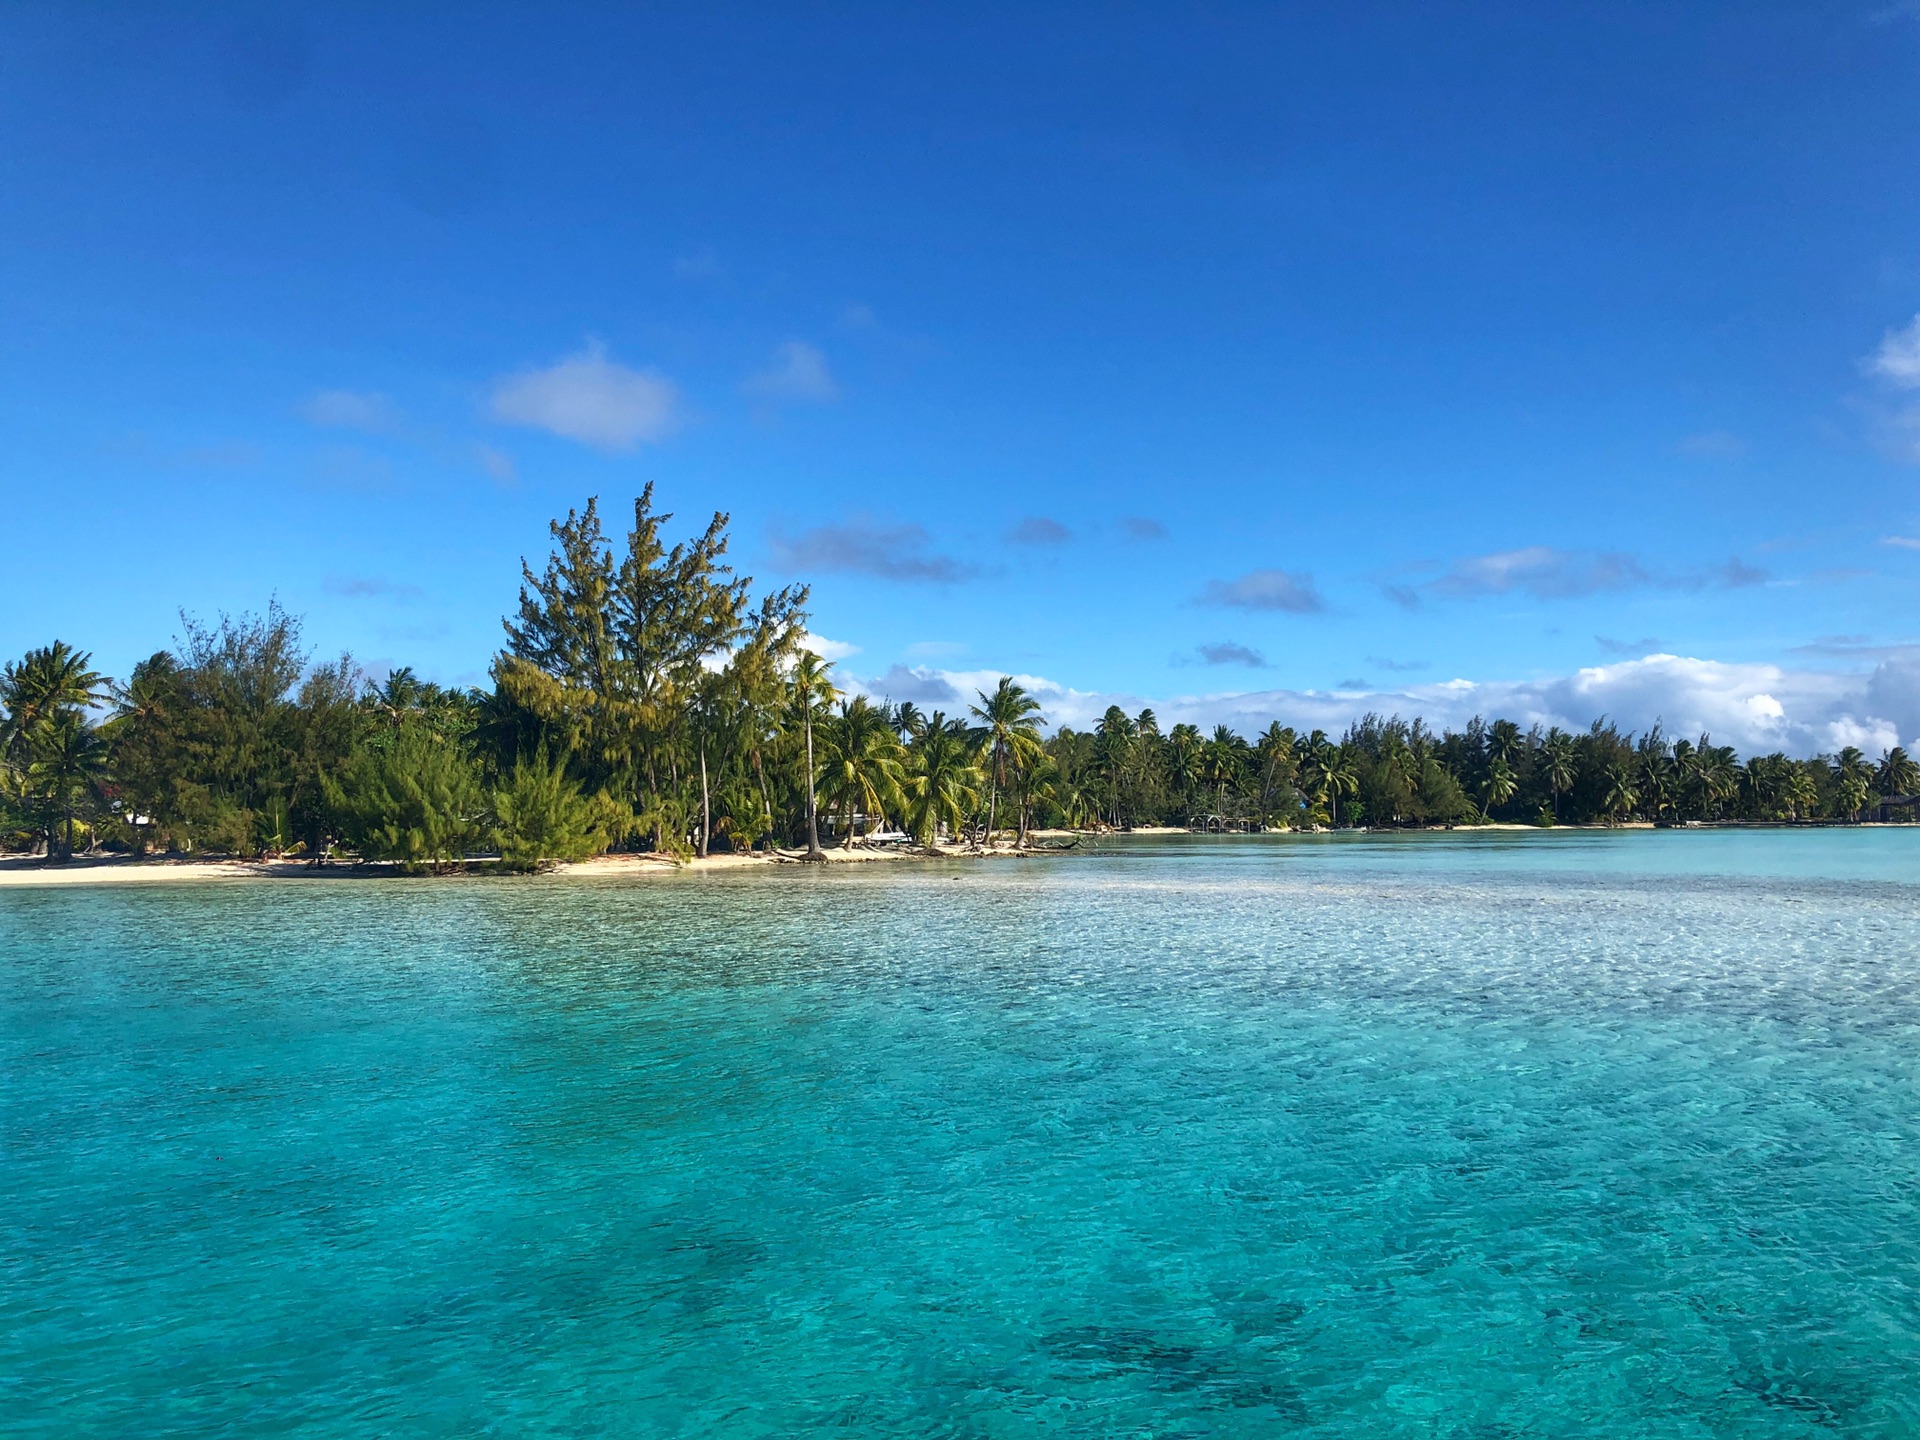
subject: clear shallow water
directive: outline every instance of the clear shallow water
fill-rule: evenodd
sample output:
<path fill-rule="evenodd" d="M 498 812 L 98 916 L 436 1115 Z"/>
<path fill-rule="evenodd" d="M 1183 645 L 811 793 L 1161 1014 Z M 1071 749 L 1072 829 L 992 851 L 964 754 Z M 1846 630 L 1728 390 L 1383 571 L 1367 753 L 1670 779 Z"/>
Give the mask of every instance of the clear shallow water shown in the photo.
<path fill-rule="evenodd" d="M 1920 836 L 1881 831 L 1139 842 L 1113 857 L 600 882 L 339 882 L 0 891 L 0 1433 L 91 1435 L 1898 1436 L 1920 1431 Z"/>

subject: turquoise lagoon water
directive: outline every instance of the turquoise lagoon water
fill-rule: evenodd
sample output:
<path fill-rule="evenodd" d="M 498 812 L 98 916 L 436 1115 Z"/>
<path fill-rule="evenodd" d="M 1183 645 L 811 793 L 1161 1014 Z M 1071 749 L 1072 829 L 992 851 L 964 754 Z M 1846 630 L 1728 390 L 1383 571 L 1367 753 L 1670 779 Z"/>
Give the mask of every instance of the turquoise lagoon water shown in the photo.
<path fill-rule="evenodd" d="M 1145 841 L 1063 859 L 590 881 L 333 881 L 0 891 L 0 1435 L 285 1436 L 1902 1436 L 1920 1433 L 1920 832 L 1880 831 Z"/>

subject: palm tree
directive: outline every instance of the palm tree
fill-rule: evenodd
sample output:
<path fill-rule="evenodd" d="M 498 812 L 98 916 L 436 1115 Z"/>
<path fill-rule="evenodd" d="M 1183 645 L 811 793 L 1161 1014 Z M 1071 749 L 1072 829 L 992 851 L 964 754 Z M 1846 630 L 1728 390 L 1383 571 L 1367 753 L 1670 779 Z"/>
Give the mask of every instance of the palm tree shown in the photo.
<path fill-rule="evenodd" d="M 72 857 L 76 801 L 97 792 L 106 770 L 106 747 L 98 731 L 77 709 L 68 709 L 40 720 L 29 737 L 30 760 L 27 769 L 28 788 L 47 809 L 50 817 L 57 815 L 64 825 L 58 858 L 64 860 Z M 51 823 L 46 828 L 49 853 L 53 850 Z"/>
<path fill-rule="evenodd" d="M 1510 769 L 1525 747 L 1524 739 L 1516 723 L 1505 720 L 1496 720 L 1490 728 L 1487 740 L 1487 753 L 1490 762 L 1504 762 Z"/>
<path fill-rule="evenodd" d="M 1835 764 L 1836 791 L 1842 806 L 1842 813 L 1857 821 L 1871 791 L 1868 766 L 1865 755 L 1857 747 L 1847 746 L 1840 751 Z"/>
<path fill-rule="evenodd" d="M 1390 818 L 1396 825 L 1401 818 L 1400 809 L 1402 799 L 1410 798 L 1419 783 L 1420 760 L 1405 737 L 1396 732 L 1389 734 L 1383 746 L 1377 773 L 1391 805 Z"/>
<path fill-rule="evenodd" d="M 1517 791 L 1517 780 L 1503 755 L 1496 754 L 1489 765 L 1488 776 L 1483 786 L 1483 813 L 1490 815 L 1492 811 L 1506 804 Z"/>
<path fill-rule="evenodd" d="M 864 695 L 843 703 L 840 714 L 822 723 L 821 789 L 830 805 L 838 808 L 845 827 L 842 848 L 851 848 L 855 839 L 855 814 L 864 813 L 870 820 L 883 817 L 887 810 L 903 806 L 902 784 L 904 779 L 899 743 L 885 712 L 872 706 Z"/>
<path fill-rule="evenodd" d="M 77 651 L 57 639 L 51 646 L 29 651 L 21 661 L 7 663 L 0 671 L 0 753 L 11 759 L 23 758 L 30 732 L 43 722 L 57 718 L 63 712 L 84 710 L 102 700 L 106 677 L 89 669 L 90 653 Z"/>
<path fill-rule="evenodd" d="M 1352 762 L 1342 747 L 1333 745 L 1322 730 L 1314 730 L 1304 744 L 1306 758 L 1301 766 L 1301 777 L 1311 798 L 1317 802 L 1323 801 L 1329 804 L 1329 825 L 1337 826 L 1338 799 L 1342 793 L 1357 793 L 1358 779 Z"/>
<path fill-rule="evenodd" d="M 1641 758 L 1640 789 L 1652 819 L 1658 822 L 1662 814 L 1671 808 L 1672 776 L 1675 763 L 1661 749 L 1644 749 Z"/>
<path fill-rule="evenodd" d="M 1237 782 L 1241 768 L 1240 750 L 1243 742 L 1226 725 L 1218 725 L 1211 739 L 1201 748 L 1200 763 L 1203 777 L 1216 788 L 1215 815 L 1224 820 L 1225 812 L 1224 792 L 1228 785 Z"/>
<path fill-rule="evenodd" d="M 1796 765 L 1782 790 L 1782 797 L 1789 804 L 1793 820 L 1804 820 L 1818 800 L 1818 790 L 1813 780 L 1803 767 Z"/>
<path fill-rule="evenodd" d="M 996 825 L 998 793 L 1008 784 L 1011 775 L 1031 765 L 1041 752 L 1040 727 L 1040 703 L 1010 677 L 1002 676 L 992 695 L 977 691 L 981 704 L 971 707 L 971 713 L 981 721 L 986 753 L 989 788 L 987 839 L 990 846 Z M 1018 845 L 1025 844 L 1025 813 L 1021 817 Z"/>
<path fill-rule="evenodd" d="M 1897 745 L 1884 752 L 1878 771 L 1878 779 L 1884 794 L 1891 798 L 1911 796 L 1920 788 L 1920 763 L 1916 763 L 1901 746 Z"/>
<path fill-rule="evenodd" d="M 1603 798 L 1603 806 L 1611 823 L 1616 823 L 1620 816 L 1631 811 L 1638 802 L 1638 797 L 1628 773 L 1617 766 L 1610 766 L 1605 773 L 1605 792 Z"/>
<path fill-rule="evenodd" d="M 911 701 L 901 701 L 891 712 L 891 723 L 896 734 L 903 744 L 919 732 L 924 727 L 926 716 Z"/>
<path fill-rule="evenodd" d="M 104 698 L 105 677 L 89 668 L 90 656 L 56 640 L 52 645 L 29 651 L 23 659 L 0 668 L 0 768 L 13 773 L 17 787 L 36 802 L 42 813 L 42 831 L 48 856 L 71 857 L 75 800 L 97 788 L 105 766 L 105 746 L 96 728 L 87 721 L 84 711 Z M 54 820 L 64 821 L 64 842 L 55 842 Z"/>
<path fill-rule="evenodd" d="M 1557 824 L 1560 817 L 1560 797 L 1572 788 L 1576 775 L 1577 755 L 1572 737 L 1556 727 L 1549 731 L 1541 750 L 1542 772 L 1550 791 L 1554 818 Z"/>
<path fill-rule="evenodd" d="M 932 851 L 942 822 L 957 838 L 970 808 L 977 802 L 978 773 L 964 723 L 936 711 L 927 717 L 925 728 L 910 747 L 905 789 L 909 823 L 924 848 Z"/>
<path fill-rule="evenodd" d="M 831 705 L 838 696 L 827 674 L 832 665 L 812 651 L 802 651 L 795 661 L 790 682 L 792 703 L 800 711 L 805 741 L 808 847 L 804 858 L 811 861 L 825 860 L 825 855 L 819 844 L 813 734 L 813 713 L 816 705 Z"/>
<path fill-rule="evenodd" d="M 1196 725 L 1189 723 L 1177 723 L 1168 734 L 1166 742 L 1167 776 L 1191 819 L 1193 786 L 1202 779 L 1201 754 L 1205 744 Z"/>
<path fill-rule="evenodd" d="M 1294 757 L 1295 733 L 1275 720 L 1259 738 L 1255 750 L 1263 763 L 1262 782 L 1259 804 L 1263 826 L 1269 817 L 1275 782 L 1290 784 L 1296 771 Z"/>
<path fill-rule="evenodd" d="M 1332 806 L 1331 821 L 1337 828 L 1337 811 L 1339 798 L 1343 793 L 1351 797 L 1357 795 L 1359 787 L 1359 776 L 1353 759 L 1343 746 L 1333 748 L 1326 763 L 1326 781 Z"/>
<path fill-rule="evenodd" d="M 1105 782 L 1113 829 L 1121 829 L 1123 791 L 1126 780 L 1133 767 L 1137 729 L 1133 720 L 1118 705 L 1109 707 L 1096 728 L 1094 766 Z"/>

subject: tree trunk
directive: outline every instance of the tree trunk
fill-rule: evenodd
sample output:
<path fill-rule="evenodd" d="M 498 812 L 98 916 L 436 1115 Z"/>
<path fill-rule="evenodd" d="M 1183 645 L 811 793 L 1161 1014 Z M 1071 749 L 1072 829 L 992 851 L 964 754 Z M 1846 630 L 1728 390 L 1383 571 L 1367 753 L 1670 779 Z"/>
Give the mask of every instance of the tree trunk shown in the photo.
<path fill-rule="evenodd" d="M 709 783 L 704 741 L 703 739 L 699 750 L 702 792 L 702 822 L 698 853 L 701 858 L 708 858 L 711 828 L 710 801 Z"/>
<path fill-rule="evenodd" d="M 817 808 L 814 778 L 814 754 L 811 727 L 811 703 L 803 711 L 807 762 L 807 797 L 808 847 L 806 858 L 810 860 L 821 860 L 825 858 L 819 843 L 817 821 Z"/>
<path fill-rule="evenodd" d="M 763 801 L 763 815 L 766 825 L 766 840 L 769 845 L 773 845 L 773 821 L 769 794 L 761 752 L 757 748 L 752 752 L 755 771 Z"/>
<path fill-rule="evenodd" d="M 987 844 L 991 845 L 995 828 L 997 813 L 997 782 L 990 775 L 990 794 L 989 815 L 985 838 Z"/>

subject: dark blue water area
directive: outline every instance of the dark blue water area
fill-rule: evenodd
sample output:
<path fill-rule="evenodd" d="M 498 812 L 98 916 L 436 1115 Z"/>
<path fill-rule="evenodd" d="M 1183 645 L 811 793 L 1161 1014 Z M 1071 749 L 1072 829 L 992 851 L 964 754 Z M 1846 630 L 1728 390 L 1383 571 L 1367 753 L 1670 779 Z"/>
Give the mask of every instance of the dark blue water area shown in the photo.
<path fill-rule="evenodd" d="M 1920 845 L 1903 830 L 1136 840 L 1047 861 L 883 864 L 625 880 L 304 881 L 0 890 L 0 1435 L 1904 1436 L 1920 1433 Z"/>

